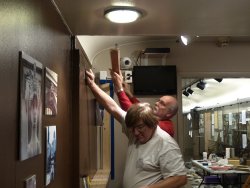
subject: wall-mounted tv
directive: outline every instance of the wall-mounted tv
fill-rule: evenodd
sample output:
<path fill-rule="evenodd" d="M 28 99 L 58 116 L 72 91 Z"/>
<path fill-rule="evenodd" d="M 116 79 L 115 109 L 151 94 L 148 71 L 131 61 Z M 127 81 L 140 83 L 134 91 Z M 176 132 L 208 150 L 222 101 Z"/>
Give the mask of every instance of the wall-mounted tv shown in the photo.
<path fill-rule="evenodd" d="M 174 65 L 167 65 L 165 66 L 134 66 L 132 75 L 133 79 L 133 90 L 135 95 L 173 95 L 177 94 L 177 79 L 176 66 Z"/>

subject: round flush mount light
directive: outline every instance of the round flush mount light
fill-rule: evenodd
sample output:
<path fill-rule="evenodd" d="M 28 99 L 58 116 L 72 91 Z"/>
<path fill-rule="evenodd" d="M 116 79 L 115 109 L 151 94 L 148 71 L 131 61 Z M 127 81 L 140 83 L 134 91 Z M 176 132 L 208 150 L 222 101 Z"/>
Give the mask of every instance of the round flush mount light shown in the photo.
<path fill-rule="evenodd" d="M 142 16 L 142 12 L 138 9 L 134 7 L 126 6 L 111 6 L 113 7 L 106 8 L 104 11 L 104 16 L 109 20 L 112 22 L 117 23 L 130 23 L 135 21 Z"/>

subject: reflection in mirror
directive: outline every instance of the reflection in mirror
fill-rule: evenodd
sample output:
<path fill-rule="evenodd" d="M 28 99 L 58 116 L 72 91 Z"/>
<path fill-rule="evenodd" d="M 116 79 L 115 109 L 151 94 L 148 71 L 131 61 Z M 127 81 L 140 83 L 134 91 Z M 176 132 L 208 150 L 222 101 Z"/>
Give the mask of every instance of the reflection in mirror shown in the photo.
<path fill-rule="evenodd" d="M 197 159 L 201 159 L 203 151 L 207 151 L 210 154 L 215 154 L 220 157 L 225 157 L 230 158 L 234 157 L 245 158 L 250 158 L 250 109 L 250 79 L 246 78 L 199 78 L 191 79 L 187 78 L 182 80 L 182 106 L 184 133 L 184 160 Z M 229 154 L 226 150 L 230 151 Z"/>

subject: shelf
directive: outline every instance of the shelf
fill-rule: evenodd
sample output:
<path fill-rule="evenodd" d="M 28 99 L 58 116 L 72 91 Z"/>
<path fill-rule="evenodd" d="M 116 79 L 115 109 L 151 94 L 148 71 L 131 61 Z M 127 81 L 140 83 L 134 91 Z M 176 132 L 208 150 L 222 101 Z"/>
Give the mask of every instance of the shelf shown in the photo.
<path fill-rule="evenodd" d="M 98 170 L 94 176 L 90 183 L 90 188 L 106 188 L 106 186 L 107 186 L 110 174 L 110 170 Z"/>

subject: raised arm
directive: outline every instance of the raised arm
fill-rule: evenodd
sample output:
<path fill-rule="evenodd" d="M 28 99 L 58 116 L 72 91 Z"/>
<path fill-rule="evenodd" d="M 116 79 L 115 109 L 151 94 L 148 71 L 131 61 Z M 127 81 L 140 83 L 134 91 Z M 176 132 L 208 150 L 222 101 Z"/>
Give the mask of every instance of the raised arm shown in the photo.
<path fill-rule="evenodd" d="M 134 103 L 139 102 L 132 94 L 128 89 L 125 84 L 127 83 L 123 83 L 123 78 L 121 74 L 117 74 L 117 73 L 112 71 L 110 72 L 117 96 L 122 109 L 126 111 L 128 110 L 130 106 Z"/>
<path fill-rule="evenodd" d="M 133 103 L 140 103 L 140 101 L 133 95 L 128 87 L 128 84 L 125 82 L 123 82 L 123 88 L 126 94 L 131 102 L 131 103 L 135 104 Z"/>
<path fill-rule="evenodd" d="M 123 114 L 125 113 L 114 100 L 99 87 L 95 82 L 95 78 L 94 74 L 91 69 L 90 70 L 86 70 L 86 79 L 87 83 L 93 94 L 99 103 L 112 115 L 120 122 L 124 121 L 123 120 Z"/>

